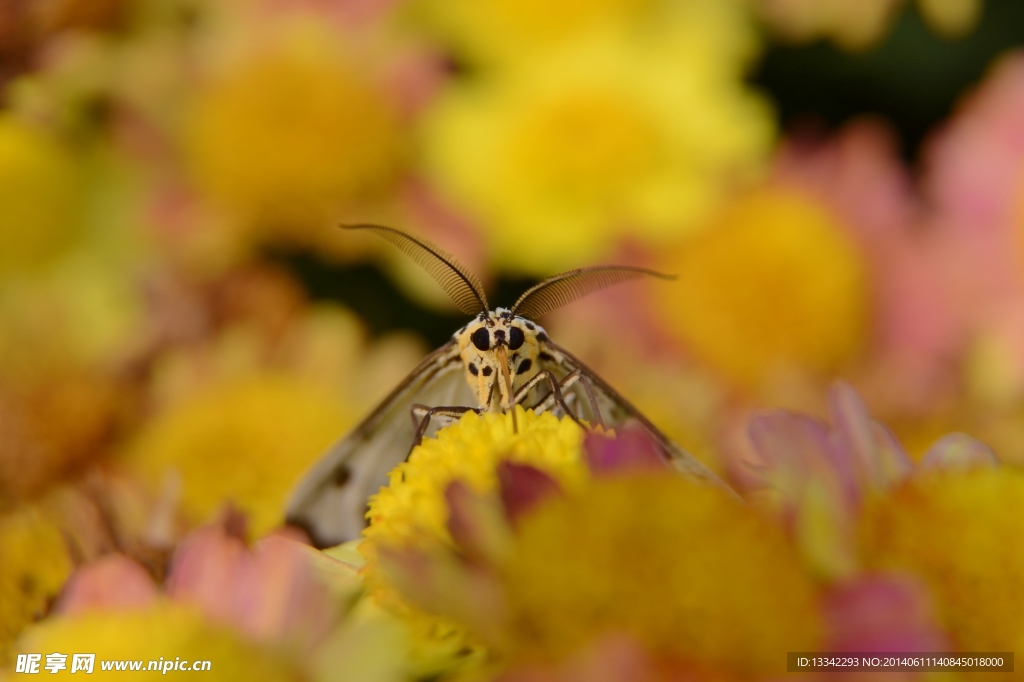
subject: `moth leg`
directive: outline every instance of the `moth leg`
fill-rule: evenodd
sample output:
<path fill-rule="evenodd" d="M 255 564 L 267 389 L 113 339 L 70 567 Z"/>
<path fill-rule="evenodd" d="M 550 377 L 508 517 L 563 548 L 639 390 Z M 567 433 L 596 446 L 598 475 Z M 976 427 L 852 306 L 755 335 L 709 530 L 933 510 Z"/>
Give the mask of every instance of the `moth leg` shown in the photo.
<path fill-rule="evenodd" d="M 413 447 L 420 444 L 433 418 L 438 418 L 449 424 L 458 420 L 465 412 L 473 411 L 479 414 L 484 410 L 477 408 L 461 406 L 448 406 L 430 407 L 419 404 L 414 404 L 410 411 L 416 433 L 413 443 Z"/>
<path fill-rule="evenodd" d="M 564 391 L 578 382 L 582 385 L 587 395 L 594 418 L 595 425 L 605 428 L 605 424 L 595 395 L 591 384 L 578 368 L 566 375 L 560 383 L 560 390 Z M 535 411 L 542 411 L 551 409 L 554 404 L 554 395 L 550 394 L 534 406 Z"/>
<path fill-rule="evenodd" d="M 556 405 L 556 399 L 552 391 L 530 408 L 537 412 L 542 412 L 550 410 Z M 559 384 L 559 390 L 562 391 L 572 386 L 580 378 L 581 374 L 578 369 L 566 375 Z"/>
<path fill-rule="evenodd" d="M 596 425 L 604 429 L 606 428 L 592 385 L 588 378 L 581 375 L 580 382 L 586 393 L 593 413 Z"/>
<path fill-rule="evenodd" d="M 575 374 L 578 380 L 580 370 L 575 370 L 560 383 L 549 370 L 541 370 L 523 385 L 516 393 L 514 403 L 518 404 L 525 398 L 528 393 L 542 381 L 546 380 L 551 390 L 547 398 L 541 402 L 559 405 L 572 420 L 579 424 L 579 419 L 569 407 L 564 398 L 560 386 L 570 386 L 576 379 L 568 382 L 569 377 Z"/>

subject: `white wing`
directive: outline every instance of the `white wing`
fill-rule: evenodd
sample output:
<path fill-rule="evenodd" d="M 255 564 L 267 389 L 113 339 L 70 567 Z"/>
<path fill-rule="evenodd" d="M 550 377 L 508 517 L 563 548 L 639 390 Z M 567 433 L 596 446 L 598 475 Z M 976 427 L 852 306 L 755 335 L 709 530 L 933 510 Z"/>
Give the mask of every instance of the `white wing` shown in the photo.
<path fill-rule="evenodd" d="M 649 421 L 645 416 L 599 376 L 572 354 L 549 340 L 543 340 L 539 360 L 541 368 L 551 371 L 559 381 L 575 370 L 580 370 L 582 377 L 591 385 L 600 413 L 600 420 L 613 429 L 630 421 L 638 422 L 658 443 L 667 459 L 678 471 L 695 479 L 731 490 L 728 485 L 696 458 L 670 439 Z M 564 397 L 579 418 L 594 423 L 598 421 L 585 388 L 581 381 L 566 389 Z"/>
<path fill-rule="evenodd" d="M 305 475 L 292 495 L 287 507 L 287 522 L 305 529 L 317 546 L 329 546 L 357 538 L 365 525 L 367 498 L 388 483 L 387 473 L 409 455 L 415 435 L 411 413 L 411 405 L 444 406 L 476 406 L 476 400 L 463 376 L 463 366 L 456 343 L 452 341 L 429 355 L 411 373 L 376 409 L 347 435 L 333 445 Z"/>

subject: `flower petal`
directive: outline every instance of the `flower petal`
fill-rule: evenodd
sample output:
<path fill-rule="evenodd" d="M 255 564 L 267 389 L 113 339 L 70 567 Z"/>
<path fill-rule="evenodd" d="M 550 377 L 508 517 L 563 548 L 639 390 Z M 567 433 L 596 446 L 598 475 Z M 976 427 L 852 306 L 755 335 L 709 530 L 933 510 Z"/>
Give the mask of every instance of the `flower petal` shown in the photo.
<path fill-rule="evenodd" d="M 962 433 L 952 433 L 944 436 L 938 440 L 931 446 L 922 459 L 920 465 L 921 469 L 960 469 L 978 467 L 995 466 L 999 465 L 999 459 L 988 445 L 972 437 Z"/>
<path fill-rule="evenodd" d="M 384 546 L 379 549 L 379 568 L 389 582 L 409 603 L 426 612 L 446 617 L 470 627 L 476 635 L 491 642 L 498 641 L 499 633 L 506 627 L 507 610 L 499 586 L 493 576 L 480 568 L 459 560 L 454 554 L 446 552 L 428 552 L 411 548 L 399 549 Z"/>
<path fill-rule="evenodd" d="M 314 566 L 314 549 L 285 536 L 269 536 L 261 540 L 250 553 L 241 540 L 231 534 L 227 525 L 222 523 L 201 528 L 184 539 L 173 559 L 166 589 L 171 598 L 196 604 L 209 618 L 229 624 L 257 640 L 266 641 L 295 640 L 306 646 L 316 645 L 334 622 L 335 603 L 327 586 L 318 579 Z"/>
<path fill-rule="evenodd" d="M 597 475 L 613 475 L 643 471 L 664 471 L 668 468 L 666 462 L 653 438 L 638 423 L 631 423 L 620 429 L 615 437 L 593 431 L 587 433 L 584 443 L 585 456 L 591 471 Z"/>
<path fill-rule="evenodd" d="M 554 495 L 560 495 L 562 491 L 561 487 L 555 479 L 540 469 L 528 465 L 507 461 L 500 463 L 496 469 L 500 488 L 501 498 L 508 516 L 513 523 L 525 513 L 534 508 L 537 504 Z"/>
<path fill-rule="evenodd" d="M 457 479 L 449 484 L 445 490 L 445 497 L 449 507 L 448 529 L 453 539 L 467 558 L 478 563 L 489 564 L 502 557 L 509 547 L 511 531 L 505 519 L 504 513 L 495 496 L 485 496 L 475 493 L 464 481 Z"/>
<path fill-rule="evenodd" d="M 94 609 L 110 609 L 119 610 L 144 607 L 153 603 L 157 597 L 158 591 L 150 576 L 141 565 L 123 555 L 113 554 L 80 567 L 71 576 L 58 603 L 57 611 L 63 614 L 74 614 Z"/>
<path fill-rule="evenodd" d="M 858 483 L 871 489 L 882 489 L 901 479 L 911 471 L 912 465 L 907 455 L 893 438 L 872 421 L 863 402 L 851 386 L 843 382 L 836 382 L 829 391 L 829 411 L 836 431 L 832 441 L 849 460 Z"/>
<path fill-rule="evenodd" d="M 224 524 L 214 524 L 200 528 L 182 540 L 172 559 L 165 590 L 172 598 L 197 604 L 211 617 L 224 621 L 230 620 L 232 608 L 231 594 L 247 548 L 242 541 L 230 534 Z"/>
<path fill-rule="evenodd" d="M 930 601 L 924 587 L 910 578 L 879 575 L 866 575 L 851 583 L 835 587 L 824 597 L 823 606 L 830 639 L 827 648 L 834 651 L 863 652 L 911 652 L 940 651 L 949 647 L 946 638 L 935 619 Z"/>
<path fill-rule="evenodd" d="M 810 480 L 828 481 L 836 487 L 835 496 L 853 505 L 857 498 L 857 486 L 848 460 L 836 454 L 825 425 L 809 417 L 781 410 L 755 415 L 748 423 L 748 432 L 756 452 L 764 461 L 755 471 L 781 496 L 784 504 L 791 510 L 803 496 L 803 491 Z"/>

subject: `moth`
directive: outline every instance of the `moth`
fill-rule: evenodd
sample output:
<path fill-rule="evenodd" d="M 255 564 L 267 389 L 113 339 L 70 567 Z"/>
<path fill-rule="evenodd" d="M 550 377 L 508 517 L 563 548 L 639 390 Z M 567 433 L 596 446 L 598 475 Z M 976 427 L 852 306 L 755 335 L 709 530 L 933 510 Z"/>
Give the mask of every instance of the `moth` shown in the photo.
<path fill-rule="evenodd" d="M 581 268 L 549 277 L 526 291 L 511 307 L 490 309 L 481 281 L 449 254 L 425 240 L 391 227 L 363 224 L 342 227 L 373 232 L 399 248 L 432 276 L 461 311 L 474 318 L 454 333 L 450 341 L 427 356 L 362 422 L 329 449 L 299 483 L 287 506 L 287 523 L 304 528 L 318 547 L 330 546 L 358 537 L 364 526 L 368 497 L 388 482 L 388 472 L 407 457 L 413 446 L 439 426 L 453 422 L 469 411 L 512 411 L 515 429 L 515 406 L 567 415 L 579 422 L 615 428 L 633 420 L 650 434 L 668 461 L 679 471 L 697 480 L 726 487 L 707 467 L 664 435 L 627 400 L 576 357 L 552 341 L 536 319 L 590 292 L 640 277 L 672 278 L 645 268 L 611 265 Z"/>

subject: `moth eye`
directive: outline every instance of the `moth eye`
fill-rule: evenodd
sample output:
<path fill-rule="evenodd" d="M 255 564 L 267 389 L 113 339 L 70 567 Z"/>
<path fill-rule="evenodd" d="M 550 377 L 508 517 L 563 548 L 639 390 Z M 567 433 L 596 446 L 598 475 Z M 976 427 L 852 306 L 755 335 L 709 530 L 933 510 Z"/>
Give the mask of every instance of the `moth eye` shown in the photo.
<path fill-rule="evenodd" d="M 517 327 L 511 327 L 509 334 L 509 348 L 512 350 L 517 350 L 523 345 L 525 338 L 523 331 Z"/>
<path fill-rule="evenodd" d="M 481 351 L 486 351 L 489 349 L 490 341 L 490 337 L 486 327 L 481 327 L 471 335 L 471 339 L 475 347 Z"/>

